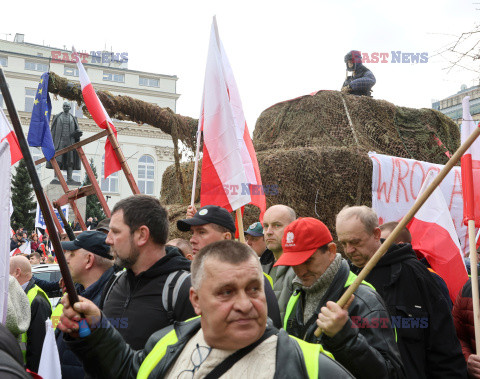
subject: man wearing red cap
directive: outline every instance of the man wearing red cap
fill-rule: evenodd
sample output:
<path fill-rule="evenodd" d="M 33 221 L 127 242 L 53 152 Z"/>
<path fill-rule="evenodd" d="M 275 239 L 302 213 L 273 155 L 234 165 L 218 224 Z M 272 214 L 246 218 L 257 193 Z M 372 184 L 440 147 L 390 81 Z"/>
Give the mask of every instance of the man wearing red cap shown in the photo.
<path fill-rule="evenodd" d="M 311 343 L 319 343 L 334 355 L 335 359 L 343 365 L 357 378 L 404 378 L 403 367 L 388 314 L 382 299 L 368 283 L 361 284 L 343 310 L 336 303 L 349 285 L 355 280 L 356 276 L 350 271 L 348 263 L 336 252 L 336 246 L 328 229 L 321 221 L 313 218 L 299 218 L 285 228 L 282 242 L 283 254 L 274 265 L 292 266 L 296 276 L 293 280 L 294 291 L 288 304 L 284 321 L 284 327 L 288 333 Z M 318 325 L 324 331 L 319 339 L 313 334 Z"/>

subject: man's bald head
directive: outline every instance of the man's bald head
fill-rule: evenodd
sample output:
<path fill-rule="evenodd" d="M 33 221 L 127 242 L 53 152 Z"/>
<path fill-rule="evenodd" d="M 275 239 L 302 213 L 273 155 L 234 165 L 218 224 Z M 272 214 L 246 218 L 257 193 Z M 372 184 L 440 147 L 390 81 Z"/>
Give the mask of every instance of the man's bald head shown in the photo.
<path fill-rule="evenodd" d="M 290 223 L 296 220 L 296 212 L 290 207 L 285 205 L 279 204 L 270 207 L 266 210 L 265 215 L 273 212 L 275 213 L 279 213 L 286 218 L 289 222 Z"/>
<path fill-rule="evenodd" d="M 26 257 L 22 256 L 15 256 L 10 258 L 10 274 L 16 278 L 20 285 L 24 284 L 30 280 L 32 276 L 32 272 L 31 265 L 29 261 Z"/>
<path fill-rule="evenodd" d="M 283 236 L 283 232 L 286 226 L 287 226 L 296 219 L 296 214 L 293 209 L 285 205 L 277 204 L 279 205 L 274 205 L 267 209 L 264 215 L 263 222 L 264 232 L 264 236 L 267 248 L 271 250 L 274 254 L 276 259 L 278 259 L 282 253 L 281 241 Z"/>

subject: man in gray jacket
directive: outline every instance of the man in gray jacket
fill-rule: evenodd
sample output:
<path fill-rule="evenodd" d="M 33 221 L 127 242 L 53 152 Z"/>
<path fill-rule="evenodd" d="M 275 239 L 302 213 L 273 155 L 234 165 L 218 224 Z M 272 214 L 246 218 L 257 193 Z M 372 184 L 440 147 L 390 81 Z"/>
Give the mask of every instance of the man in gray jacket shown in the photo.
<path fill-rule="evenodd" d="M 356 275 L 351 272 L 347 263 L 336 251 L 336 246 L 328 229 L 321 221 L 313 218 L 300 218 L 286 227 L 282 241 L 283 253 L 276 265 L 292 266 L 296 276 L 293 282 L 295 290 L 289 301 L 283 327 L 291 335 L 313 343 L 320 343 L 335 356 L 335 359 L 343 365 L 357 378 L 404 378 L 403 367 L 388 313 L 382 299 L 368 283 L 361 284 L 343 309 L 336 303 L 342 295 L 355 279 Z M 324 333 L 318 338 L 313 334 L 318 325 Z"/>

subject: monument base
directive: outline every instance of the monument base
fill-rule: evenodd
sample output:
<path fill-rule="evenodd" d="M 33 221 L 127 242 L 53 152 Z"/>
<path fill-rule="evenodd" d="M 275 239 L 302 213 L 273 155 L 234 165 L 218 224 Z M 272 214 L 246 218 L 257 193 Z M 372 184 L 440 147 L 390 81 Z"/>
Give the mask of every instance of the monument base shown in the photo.
<path fill-rule="evenodd" d="M 55 185 L 53 182 L 43 187 L 46 193 L 48 198 L 53 206 L 53 202 L 57 200 L 65 194 L 59 182 Z M 84 221 L 86 220 L 86 197 L 78 199 L 75 202 L 80 214 Z M 69 208 L 69 213 L 67 218 L 69 222 L 73 221 L 75 219 L 75 215 L 71 206 Z M 82 185 L 78 182 L 74 182 L 79 184 L 77 185 L 69 183 L 69 189 L 72 190 L 79 188 Z"/>

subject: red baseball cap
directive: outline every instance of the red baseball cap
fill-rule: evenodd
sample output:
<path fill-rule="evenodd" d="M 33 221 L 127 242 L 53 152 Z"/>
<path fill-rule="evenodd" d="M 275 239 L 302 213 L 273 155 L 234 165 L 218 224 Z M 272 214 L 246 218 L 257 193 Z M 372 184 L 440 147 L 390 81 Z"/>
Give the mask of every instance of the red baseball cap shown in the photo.
<path fill-rule="evenodd" d="M 324 223 L 317 219 L 309 217 L 304 218 L 299 218 L 290 224 L 285 228 L 282 243 L 283 253 L 274 266 L 295 266 L 303 263 L 312 256 L 317 249 L 333 241 L 333 239 L 330 232 Z"/>

